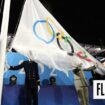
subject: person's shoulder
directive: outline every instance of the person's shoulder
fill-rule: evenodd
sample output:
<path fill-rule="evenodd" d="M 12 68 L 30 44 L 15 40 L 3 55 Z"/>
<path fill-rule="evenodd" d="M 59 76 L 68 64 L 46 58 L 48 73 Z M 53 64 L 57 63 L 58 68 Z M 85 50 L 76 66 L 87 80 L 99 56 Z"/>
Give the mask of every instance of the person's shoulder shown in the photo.
<path fill-rule="evenodd" d="M 32 61 L 33 64 L 38 64 L 34 61 Z"/>
<path fill-rule="evenodd" d="M 29 61 L 27 60 L 22 63 L 25 64 L 29 63 Z"/>

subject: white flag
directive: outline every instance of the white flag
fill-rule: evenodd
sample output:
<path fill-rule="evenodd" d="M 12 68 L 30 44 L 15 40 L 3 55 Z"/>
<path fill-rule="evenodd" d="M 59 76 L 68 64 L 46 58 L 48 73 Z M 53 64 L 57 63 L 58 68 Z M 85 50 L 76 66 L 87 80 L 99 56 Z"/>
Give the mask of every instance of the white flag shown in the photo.
<path fill-rule="evenodd" d="M 26 0 L 22 14 L 19 26 L 15 37 L 12 46 L 12 48 L 14 48 L 19 52 L 25 55 L 35 61 L 46 65 L 53 68 L 60 70 L 66 73 L 70 70 L 74 69 L 76 67 L 80 64 L 82 64 L 83 69 L 85 69 L 94 65 L 97 63 L 101 70 L 98 70 L 99 73 L 104 74 L 105 74 L 105 70 L 104 69 L 98 61 L 94 58 L 73 39 L 63 28 L 56 20 L 45 8 L 38 0 Z"/>

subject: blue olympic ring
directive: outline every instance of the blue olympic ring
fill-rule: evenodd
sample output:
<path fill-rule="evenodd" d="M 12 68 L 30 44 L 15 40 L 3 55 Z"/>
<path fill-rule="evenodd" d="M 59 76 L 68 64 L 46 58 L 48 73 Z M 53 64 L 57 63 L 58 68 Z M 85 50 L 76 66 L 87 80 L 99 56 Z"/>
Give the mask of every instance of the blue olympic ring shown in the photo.
<path fill-rule="evenodd" d="M 48 44 L 49 44 L 53 41 L 55 37 L 55 33 L 52 27 L 49 22 L 48 23 L 51 29 L 53 34 L 52 33 L 52 38 L 48 41 L 47 41 L 41 37 L 40 36 L 42 35 L 38 35 L 36 31 L 36 25 L 39 23 L 46 23 L 48 21 L 45 20 L 39 20 L 35 22 L 33 26 L 33 30 L 35 35 L 36 35 L 37 38 L 43 41 Z"/>

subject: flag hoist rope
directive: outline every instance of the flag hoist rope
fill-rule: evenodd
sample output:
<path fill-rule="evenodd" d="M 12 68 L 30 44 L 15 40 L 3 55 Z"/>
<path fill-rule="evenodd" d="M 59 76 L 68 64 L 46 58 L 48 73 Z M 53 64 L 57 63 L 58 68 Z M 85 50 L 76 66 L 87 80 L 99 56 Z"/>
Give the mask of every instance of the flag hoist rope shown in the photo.
<path fill-rule="evenodd" d="M 3 82 L 3 76 L 5 64 L 5 60 L 6 48 L 7 41 L 8 27 L 9 19 L 10 5 L 11 0 L 5 0 L 3 13 L 2 24 L 1 29 L 0 44 L 0 105 L 1 105 L 2 94 Z"/>

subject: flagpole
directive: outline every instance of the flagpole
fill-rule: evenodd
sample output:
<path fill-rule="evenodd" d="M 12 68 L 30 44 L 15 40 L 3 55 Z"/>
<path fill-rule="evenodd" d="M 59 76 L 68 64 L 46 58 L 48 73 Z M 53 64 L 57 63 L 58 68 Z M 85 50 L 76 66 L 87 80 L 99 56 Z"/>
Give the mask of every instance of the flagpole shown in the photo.
<path fill-rule="evenodd" d="M 1 105 L 2 94 L 3 82 L 3 78 L 5 63 L 5 58 L 6 50 L 7 40 L 8 28 L 9 18 L 10 4 L 11 0 L 5 0 L 3 14 L 2 22 L 1 31 L 1 37 L 0 35 L 1 39 L 0 42 L 1 40 L 0 45 L 0 105 Z"/>

